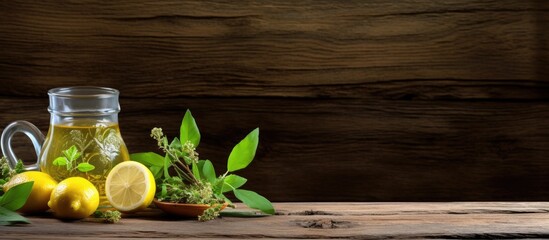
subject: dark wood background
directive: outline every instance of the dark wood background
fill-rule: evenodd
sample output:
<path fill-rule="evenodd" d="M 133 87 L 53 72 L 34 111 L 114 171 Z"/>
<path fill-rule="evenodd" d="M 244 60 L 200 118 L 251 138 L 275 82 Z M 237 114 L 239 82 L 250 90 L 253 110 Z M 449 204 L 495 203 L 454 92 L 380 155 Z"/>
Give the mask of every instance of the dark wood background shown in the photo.
<path fill-rule="evenodd" d="M 20 118 L 31 121 L 44 131 L 48 129 L 47 90 L 58 86 L 93 85 L 113 87 L 121 91 L 120 125 L 125 140 L 131 152 L 156 150 L 155 142 L 147 136 L 153 126 L 163 127 L 168 135 L 175 136 L 185 109 L 191 108 L 203 135 L 199 153 L 214 162 L 220 172 L 233 145 L 255 127 L 260 127 L 260 145 L 256 159 L 249 169 L 240 173 L 250 180 L 246 187 L 259 192 L 274 201 L 447 201 L 470 200 L 549 200 L 549 0 L 494 0 L 316 1 L 63 1 L 0 1 L 0 127 Z M 27 161 L 34 160 L 29 141 L 19 136 L 17 152 Z"/>

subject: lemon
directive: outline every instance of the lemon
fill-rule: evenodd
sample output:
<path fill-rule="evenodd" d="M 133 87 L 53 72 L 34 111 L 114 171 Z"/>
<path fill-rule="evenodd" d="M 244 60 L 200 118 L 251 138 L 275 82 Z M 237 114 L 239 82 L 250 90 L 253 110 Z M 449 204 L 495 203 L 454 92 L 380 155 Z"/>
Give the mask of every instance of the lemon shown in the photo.
<path fill-rule="evenodd" d="M 99 195 L 98 191 L 94 185 L 86 179 L 81 177 L 70 177 L 60 182 L 52 192 L 48 204 L 58 218 L 71 219 L 81 219 L 89 216 L 99 207 Z"/>
<path fill-rule="evenodd" d="M 154 177 L 148 168 L 142 164 L 134 161 L 127 161 L 119 164 L 114 167 L 107 176 L 105 190 L 106 188 L 106 195 L 111 205 L 121 212 L 135 212 L 143 209 L 149 206 L 152 202 L 156 189 Z"/>
<path fill-rule="evenodd" d="M 57 183 L 51 176 L 45 173 L 37 171 L 28 171 L 16 175 L 11 178 L 3 187 L 4 192 L 7 192 L 11 187 L 27 182 L 34 181 L 31 192 L 26 202 L 23 207 L 17 210 L 24 213 L 36 213 L 45 211 L 49 209 L 48 204 L 52 190 L 56 187 Z"/>

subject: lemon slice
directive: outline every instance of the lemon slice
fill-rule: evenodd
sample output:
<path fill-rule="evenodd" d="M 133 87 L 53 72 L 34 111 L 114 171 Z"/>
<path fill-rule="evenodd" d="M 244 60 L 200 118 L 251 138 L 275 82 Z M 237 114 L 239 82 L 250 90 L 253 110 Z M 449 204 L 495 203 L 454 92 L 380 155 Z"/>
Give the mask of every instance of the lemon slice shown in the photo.
<path fill-rule="evenodd" d="M 105 188 L 107 198 L 113 207 L 122 212 L 135 212 L 143 209 L 149 206 L 153 200 L 156 189 L 154 177 L 148 168 L 142 164 L 134 161 L 125 161 L 115 166 L 107 176 Z"/>

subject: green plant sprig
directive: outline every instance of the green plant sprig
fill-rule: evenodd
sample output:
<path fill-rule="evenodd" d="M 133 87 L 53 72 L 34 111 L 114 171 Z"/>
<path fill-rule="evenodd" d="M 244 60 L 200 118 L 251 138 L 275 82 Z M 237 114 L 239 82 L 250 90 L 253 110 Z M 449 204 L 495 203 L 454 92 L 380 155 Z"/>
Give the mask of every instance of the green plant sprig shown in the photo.
<path fill-rule="evenodd" d="M 72 171 L 70 172 L 77 170 L 84 173 L 91 171 L 95 169 L 95 166 L 91 164 L 86 162 L 82 162 L 77 165 L 75 165 L 75 161 L 82 156 L 82 152 L 77 149 L 76 145 L 72 145 L 71 147 L 63 151 L 62 150 L 63 156 L 58 157 L 53 161 L 53 165 L 56 166 L 65 166 L 67 171 Z"/>
<path fill-rule="evenodd" d="M 3 191 L 3 185 L 7 183 L 13 176 L 24 171 L 24 167 L 23 164 L 21 160 L 18 161 L 14 169 L 11 168 L 5 156 L 0 157 L 0 193 L 4 192 Z"/>
<path fill-rule="evenodd" d="M 174 138 L 172 142 L 168 145 L 168 139 L 163 133 L 161 128 L 153 128 L 151 132 L 151 137 L 157 140 L 159 148 L 163 150 L 166 154 L 166 157 L 170 160 L 171 164 L 180 176 L 189 182 L 195 184 L 200 184 L 201 182 L 194 176 L 192 171 L 187 164 L 182 162 L 181 159 L 183 159 L 187 162 L 198 163 L 198 153 L 196 153 L 194 146 L 189 140 L 182 146 L 178 138 Z"/>
<path fill-rule="evenodd" d="M 120 212 L 116 210 L 110 211 L 112 210 L 100 211 L 98 210 L 94 212 L 93 216 L 96 218 L 101 219 L 102 222 L 111 224 L 120 222 L 121 217 L 121 212 Z"/>
<path fill-rule="evenodd" d="M 165 153 L 165 157 L 152 152 L 148 152 L 131 154 L 131 159 L 140 162 L 149 168 L 155 177 L 158 184 L 156 197 L 161 201 L 180 202 L 203 204 L 209 204 L 210 208 L 199 217 L 200 221 L 212 220 L 218 216 L 221 209 L 221 204 L 225 202 L 230 203 L 230 200 L 223 194 L 233 192 L 235 197 L 251 208 L 259 210 L 267 214 L 274 214 L 275 210 L 271 202 L 264 197 L 253 191 L 240 189 L 247 181 L 247 179 L 232 173 L 245 168 L 253 161 L 259 141 L 259 129 L 257 128 L 252 131 L 234 147 L 229 155 L 227 163 L 227 170 L 224 174 L 217 176 L 213 164 L 210 160 L 200 160 L 196 151 L 201 137 L 196 121 L 189 110 L 187 110 L 181 124 L 179 138 L 175 138 L 169 143 L 168 139 L 163 133 L 161 128 L 152 128 L 151 137 L 155 139 L 159 147 Z M 178 176 L 170 176 L 169 169 L 173 169 Z"/>

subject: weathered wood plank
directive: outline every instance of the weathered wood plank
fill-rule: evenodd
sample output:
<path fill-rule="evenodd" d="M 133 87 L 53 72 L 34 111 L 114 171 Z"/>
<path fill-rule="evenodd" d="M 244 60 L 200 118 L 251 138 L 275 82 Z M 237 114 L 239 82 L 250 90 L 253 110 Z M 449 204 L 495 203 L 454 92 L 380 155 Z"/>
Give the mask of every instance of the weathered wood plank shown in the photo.
<path fill-rule="evenodd" d="M 120 119 L 121 130 L 130 151 L 156 151 L 156 143 L 149 137 L 150 129 L 155 126 L 164 128 L 166 135 L 177 136 L 180 122 L 186 108 L 192 109 L 202 133 L 200 155 L 214 162 L 218 172 L 225 171 L 225 160 L 233 146 L 252 129 L 260 127 L 260 145 L 256 159 L 249 169 L 239 173 L 248 178 L 247 188 L 256 190 L 275 201 L 335 201 L 340 200 L 399 201 L 502 200 L 544 200 L 549 194 L 549 165 L 545 162 L 549 157 L 549 125 L 545 124 L 549 111 L 549 104 L 544 102 L 520 102 L 514 103 L 472 102 L 464 104 L 458 102 L 333 100 L 277 99 L 209 99 L 179 98 L 175 99 L 122 99 Z M 24 119 L 34 122 L 44 131 L 48 128 L 49 115 L 45 109 L 48 100 L 36 99 L 2 98 L 0 102 L 0 125 L 4 126 L 13 120 Z"/>
<path fill-rule="evenodd" d="M 0 127 L 16 119 L 29 119 L 45 130 L 48 123 L 46 91 L 52 87 L 78 85 L 100 85 L 121 89 L 123 111 L 120 117 L 124 137 L 132 151 L 155 150 L 154 143 L 147 138 L 150 127 L 161 126 L 174 136 L 184 109 L 192 108 L 205 135 L 200 153 L 212 159 L 220 169 L 232 146 L 251 129 L 261 126 L 261 147 L 252 169 L 241 172 L 251 180 L 247 186 L 277 201 L 454 200 L 545 200 L 549 195 L 547 166 L 549 130 L 545 123 L 548 116 L 549 77 L 549 2 L 541 0 L 513 1 L 478 0 L 433 2 L 425 0 L 385 1 L 208 1 L 132 1 L 109 3 L 89 1 L 55 3 L 19 0 L 0 3 Z M 22 157 L 33 158 L 29 148 L 18 147 Z M 21 147 L 24 141 L 20 139 L 15 143 Z"/>
<path fill-rule="evenodd" d="M 0 91 L 0 95 L 19 96 L 41 96 L 52 86 L 90 84 L 115 87 L 124 90 L 123 95 L 132 97 L 221 96 L 309 97 L 414 99 L 548 99 L 549 40 L 545 26 L 549 23 L 549 2 L 541 0 L 517 1 L 466 1 L 450 0 L 435 3 L 423 0 L 401 1 L 397 4 L 385 1 L 239 1 L 238 5 L 230 1 L 160 1 L 153 3 L 137 0 L 128 2 L 107 4 L 93 1 L 56 3 L 52 2 L 12 1 L 0 3 L 0 82 L 7 83 Z"/>
<path fill-rule="evenodd" d="M 30 218 L 33 223 L 22 227 L 0 227 L 4 238 L 34 238 L 55 239 L 78 238 L 230 238 L 296 238 L 319 239 L 343 238 L 378 239 L 452 238 L 464 239 L 469 238 L 549 238 L 549 202 L 499 202 L 495 203 L 485 202 L 471 202 L 469 203 L 274 203 L 280 215 L 260 218 L 236 218 L 226 217 L 205 223 L 189 220 L 165 219 L 166 216 L 155 210 L 135 215 L 125 215 L 121 223 L 108 225 L 95 223 L 91 219 L 75 222 L 62 222 L 47 215 Z"/>

